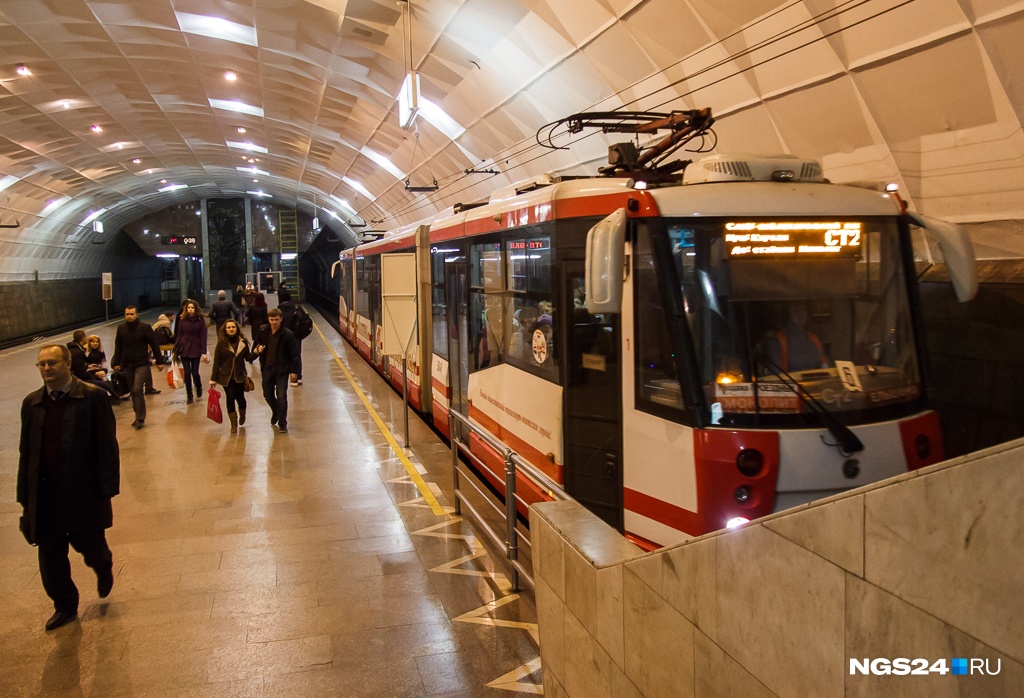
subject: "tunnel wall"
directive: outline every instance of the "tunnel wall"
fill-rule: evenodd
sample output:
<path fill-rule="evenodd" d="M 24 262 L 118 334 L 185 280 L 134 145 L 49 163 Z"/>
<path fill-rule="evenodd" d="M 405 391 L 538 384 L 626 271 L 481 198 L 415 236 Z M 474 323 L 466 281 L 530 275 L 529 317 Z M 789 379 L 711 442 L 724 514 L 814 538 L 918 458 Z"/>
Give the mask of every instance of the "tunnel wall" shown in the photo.
<path fill-rule="evenodd" d="M 645 555 L 576 502 L 551 502 L 532 506 L 534 566 L 545 695 L 577 698 L 607 696 L 911 696 L 1022 695 L 1024 684 L 1024 510 L 1024 440 L 1019 440 L 759 520 L 734 531 L 712 534 Z M 926 658 L 929 668 L 937 659 L 982 658 L 999 674 L 900 676 L 851 673 L 851 659 Z"/>
<path fill-rule="evenodd" d="M 45 334 L 52 330 L 76 324 L 84 324 L 105 316 L 105 305 L 101 291 L 101 272 L 113 273 L 113 297 L 108 306 L 112 318 L 120 315 L 125 305 L 139 304 L 140 298 L 149 300 L 142 305 L 154 305 L 159 303 L 164 261 L 146 254 L 123 232 L 112 238 L 98 264 L 103 271 L 84 271 L 81 276 L 74 278 L 44 279 L 36 281 L 13 281 L 0 283 L 0 344 Z"/>
<path fill-rule="evenodd" d="M 947 456 L 960 455 L 1024 436 L 1024 419 L 1021 415 L 1024 392 L 1024 285 L 1024 260 L 998 263 L 981 263 L 979 267 L 980 285 L 976 298 L 966 304 L 957 301 L 949 284 L 925 282 L 920 285 L 925 325 L 928 360 L 930 364 L 935 405 L 940 417 Z"/>

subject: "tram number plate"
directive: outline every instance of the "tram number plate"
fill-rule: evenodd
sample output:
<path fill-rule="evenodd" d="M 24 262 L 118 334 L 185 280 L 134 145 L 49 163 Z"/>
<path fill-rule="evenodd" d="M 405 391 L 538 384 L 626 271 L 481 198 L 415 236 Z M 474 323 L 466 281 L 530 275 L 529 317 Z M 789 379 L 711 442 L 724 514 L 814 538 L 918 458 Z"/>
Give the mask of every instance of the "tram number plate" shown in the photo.
<path fill-rule="evenodd" d="M 606 358 L 602 355 L 583 353 L 582 356 L 582 368 L 601 371 L 606 371 Z"/>

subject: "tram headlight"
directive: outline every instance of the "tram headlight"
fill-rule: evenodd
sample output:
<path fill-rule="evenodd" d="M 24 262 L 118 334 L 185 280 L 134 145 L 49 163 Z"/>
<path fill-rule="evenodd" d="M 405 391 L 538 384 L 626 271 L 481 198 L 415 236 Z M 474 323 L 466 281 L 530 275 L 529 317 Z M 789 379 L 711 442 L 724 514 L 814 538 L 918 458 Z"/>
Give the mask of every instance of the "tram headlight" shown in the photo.
<path fill-rule="evenodd" d="M 915 440 L 916 453 L 919 459 L 924 460 L 930 456 L 931 452 L 931 442 L 927 435 L 923 434 L 919 434 Z"/>
<path fill-rule="evenodd" d="M 747 523 L 749 523 L 749 519 L 742 517 L 734 517 L 729 519 L 726 523 L 726 529 L 734 529 L 739 527 Z"/>
<path fill-rule="evenodd" d="M 734 491 L 734 499 L 737 504 L 744 505 L 750 503 L 753 497 L 753 492 L 752 488 L 746 485 L 738 486 Z"/>
<path fill-rule="evenodd" d="M 752 478 L 758 476 L 763 471 L 764 465 L 764 455 L 759 450 L 747 448 L 740 451 L 736 459 L 736 465 L 740 472 L 746 477 Z"/>

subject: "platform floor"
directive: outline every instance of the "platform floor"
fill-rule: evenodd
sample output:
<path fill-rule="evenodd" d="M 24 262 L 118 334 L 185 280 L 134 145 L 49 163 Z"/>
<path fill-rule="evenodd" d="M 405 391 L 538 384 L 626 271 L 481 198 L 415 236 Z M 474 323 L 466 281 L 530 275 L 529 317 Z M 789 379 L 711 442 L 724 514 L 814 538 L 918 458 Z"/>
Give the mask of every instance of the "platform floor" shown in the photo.
<path fill-rule="evenodd" d="M 153 371 L 161 395 L 149 396 L 146 428 L 135 431 L 130 401 L 115 406 L 122 462 L 121 493 L 114 501 L 114 527 L 107 533 L 115 561 L 115 585 L 107 600 L 97 598 L 95 575 L 72 553 L 73 576 L 81 592 L 80 620 L 48 634 L 42 628 L 53 609 L 41 586 L 35 553 L 18 532 L 19 505 L 15 502 L 20 400 L 42 383 L 34 363 L 41 342 L 0 352 L 0 410 L 0 599 L 0 696 L 279 696 L 503 696 L 541 693 L 535 610 L 531 598 L 514 593 L 469 525 L 451 513 L 450 455 L 444 443 L 414 417 L 410 420 L 410 449 L 394 448 L 402 442 L 401 401 L 316 314 L 317 330 L 303 343 L 304 385 L 290 389 L 289 434 L 277 434 L 258 390 L 251 394 L 247 423 L 236 435 L 206 419 L 206 400 L 190 406 Z M 111 357 L 115 322 L 85 329 L 100 336 Z M 372 408 L 395 436 L 389 441 L 353 385 L 365 390 Z M 433 509 L 413 480 L 420 478 L 437 501 Z M 52 339 L 70 341 L 70 333 Z"/>

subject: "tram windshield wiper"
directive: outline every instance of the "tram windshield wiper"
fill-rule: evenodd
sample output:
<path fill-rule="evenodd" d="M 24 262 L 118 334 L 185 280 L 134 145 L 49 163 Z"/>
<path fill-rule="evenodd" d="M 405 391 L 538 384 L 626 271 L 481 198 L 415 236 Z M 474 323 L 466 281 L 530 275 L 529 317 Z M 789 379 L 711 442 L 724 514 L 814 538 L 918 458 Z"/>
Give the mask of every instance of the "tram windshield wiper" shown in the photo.
<path fill-rule="evenodd" d="M 838 421 L 833 414 L 802 386 L 795 378 L 766 356 L 760 355 L 755 357 L 755 363 L 766 368 L 785 385 L 791 389 L 809 409 L 809 413 L 819 425 L 827 429 L 837 443 L 828 443 L 822 436 L 822 441 L 828 445 L 837 447 L 842 455 L 849 456 L 864 449 L 863 444 L 853 431 Z"/>

